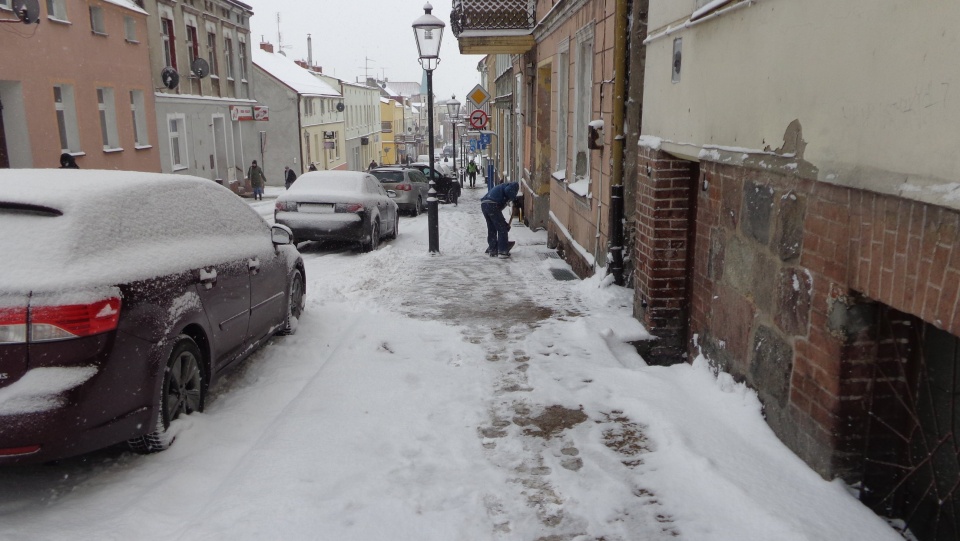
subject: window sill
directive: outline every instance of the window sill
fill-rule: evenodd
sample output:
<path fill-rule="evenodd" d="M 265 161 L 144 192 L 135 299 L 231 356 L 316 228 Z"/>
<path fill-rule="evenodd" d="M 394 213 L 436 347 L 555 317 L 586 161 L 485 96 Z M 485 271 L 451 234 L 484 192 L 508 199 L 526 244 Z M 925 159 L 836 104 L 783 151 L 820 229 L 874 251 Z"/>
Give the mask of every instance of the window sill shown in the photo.
<path fill-rule="evenodd" d="M 67 25 L 71 25 L 73 24 L 69 20 L 61 19 L 51 16 L 48 15 L 48 20 L 55 23 L 63 24 Z"/>
<path fill-rule="evenodd" d="M 126 42 L 132 44 L 140 44 L 140 41 L 135 39 L 130 39 L 129 38 L 125 39 Z"/>
<path fill-rule="evenodd" d="M 106 32 L 102 32 L 94 30 L 91 30 L 91 33 L 96 36 L 103 37 L 108 37 L 108 35 Z"/>
<path fill-rule="evenodd" d="M 118 153 L 123 151 L 124 149 L 121 147 L 104 147 L 103 150 L 104 153 Z"/>
<path fill-rule="evenodd" d="M 188 167 L 186 166 L 180 165 L 176 165 L 173 167 L 173 171 L 180 171 L 188 169 Z"/>
<path fill-rule="evenodd" d="M 210 77 L 213 80 L 219 80 L 219 76 L 217 75 L 211 74 Z"/>
<path fill-rule="evenodd" d="M 86 156 L 86 153 L 82 151 L 73 152 L 71 151 L 63 151 L 66 153 L 74 157 L 81 157 Z"/>
<path fill-rule="evenodd" d="M 153 148 L 153 146 L 151 145 L 136 145 L 134 146 L 135 150 L 144 150 Z"/>

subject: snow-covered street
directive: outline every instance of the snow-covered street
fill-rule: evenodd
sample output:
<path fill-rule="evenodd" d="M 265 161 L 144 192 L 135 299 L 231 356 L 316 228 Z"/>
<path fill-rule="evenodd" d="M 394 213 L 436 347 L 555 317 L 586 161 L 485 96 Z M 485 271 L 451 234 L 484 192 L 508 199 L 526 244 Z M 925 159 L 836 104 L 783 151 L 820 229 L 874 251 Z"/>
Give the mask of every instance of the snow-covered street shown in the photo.
<path fill-rule="evenodd" d="M 513 224 L 512 238 L 518 242 L 509 261 L 484 255 L 486 229 L 477 203 L 485 189 L 465 189 L 459 205 L 440 205 L 440 256 L 427 251 L 427 215 L 400 218 L 400 237 L 365 255 L 348 246 L 300 245 L 306 265 L 307 304 L 295 336 L 276 337 L 215 388 L 204 412 L 176 421 L 177 441 L 166 452 L 142 457 L 115 448 L 54 464 L 0 469 L 0 539 L 77 540 L 407 540 L 628 541 L 661 539 L 763 541 L 878 541 L 902 539 L 887 523 L 858 502 L 843 483 L 824 481 L 781 443 L 763 421 L 757 395 L 725 374 L 714 375 L 705 359 L 673 367 L 648 367 L 629 342 L 651 338 L 631 314 L 632 294 L 601 275 L 581 282 L 546 244 L 546 233 Z M 248 201 L 263 217 L 272 218 L 273 199 L 282 189 L 272 188 L 264 201 Z"/>

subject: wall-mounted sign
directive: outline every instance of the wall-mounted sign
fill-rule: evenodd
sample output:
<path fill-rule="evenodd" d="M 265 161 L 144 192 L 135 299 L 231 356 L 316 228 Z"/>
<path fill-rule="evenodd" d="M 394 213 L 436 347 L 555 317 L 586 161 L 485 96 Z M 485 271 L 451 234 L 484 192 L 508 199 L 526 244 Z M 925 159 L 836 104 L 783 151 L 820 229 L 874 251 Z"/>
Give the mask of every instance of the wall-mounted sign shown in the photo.
<path fill-rule="evenodd" d="M 269 121 L 269 110 L 268 106 L 256 105 L 258 106 L 234 105 L 229 106 L 231 121 Z"/>
<path fill-rule="evenodd" d="M 361 137 L 361 141 L 360 139 L 361 145 L 369 145 L 369 137 Z"/>
<path fill-rule="evenodd" d="M 335 142 L 329 141 L 325 141 L 324 144 L 324 148 L 330 150 L 332 150 L 336 148 L 336 146 Z"/>
<path fill-rule="evenodd" d="M 335 139 L 336 137 L 336 132 L 334 131 L 324 131 L 323 134 L 324 139 Z"/>

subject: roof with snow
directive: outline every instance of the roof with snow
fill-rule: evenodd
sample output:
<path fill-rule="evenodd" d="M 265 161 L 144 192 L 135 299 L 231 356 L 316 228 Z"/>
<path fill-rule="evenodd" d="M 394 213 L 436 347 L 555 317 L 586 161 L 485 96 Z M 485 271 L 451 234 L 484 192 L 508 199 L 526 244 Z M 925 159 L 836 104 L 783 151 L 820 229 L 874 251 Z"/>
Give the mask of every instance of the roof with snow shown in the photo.
<path fill-rule="evenodd" d="M 132 0 L 104 0 L 108 3 L 123 7 L 135 12 L 147 15 L 149 14 L 144 9 L 140 7 Z"/>
<path fill-rule="evenodd" d="M 292 60 L 283 55 L 272 53 L 256 48 L 253 52 L 253 63 L 271 76 L 301 95 L 311 96 L 341 97 L 340 93 L 328 84 L 298 65 Z"/>
<path fill-rule="evenodd" d="M 393 93 L 390 95 L 397 95 L 405 97 L 409 97 L 421 94 L 421 83 L 417 82 L 404 82 L 391 81 L 388 84 L 392 91 L 397 93 Z"/>

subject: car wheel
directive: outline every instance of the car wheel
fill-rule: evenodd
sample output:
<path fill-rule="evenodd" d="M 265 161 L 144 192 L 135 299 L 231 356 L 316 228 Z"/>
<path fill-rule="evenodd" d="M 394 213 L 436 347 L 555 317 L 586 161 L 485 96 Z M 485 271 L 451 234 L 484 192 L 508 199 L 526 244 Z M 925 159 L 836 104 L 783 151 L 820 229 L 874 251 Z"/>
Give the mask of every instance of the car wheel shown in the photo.
<path fill-rule="evenodd" d="M 368 243 L 363 246 L 364 251 L 368 252 L 376 250 L 378 248 L 380 239 L 380 225 L 379 220 L 375 220 L 372 226 L 370 235 L 370 239 Z"/>
<path fill-rule="evenodd" d="M 168 432 L 171 422 L 182 414 L 186 415 L 203 409 L 205 394 L 202 368 L 202 355 L 195 341 L 187 335 L 180 335 L 172 351 L 164 372 L 160 398 L 158 406 L 159 412 L 155 431 L 149 434 L 128 440 L 128 445 L 132 451 L 145 454 L 157 452 L 167 449 L 172 443 L 175 437 Z"/>
<path fill-rule="evenodd" d="M 391 233 L 386 237 L 391 240 L 392 240 L 396 239 L 398 235 L 399 225 L 399 214 L 397 214 L 394 221 L 394 227 Z"/>
<path fill-rule="evenodd" d="M 416 217 L 422 213 L 422 198 L 418 196 L 416 201 L 415 206 L 412 212 L 412 216 Z"/>
<path fill-rule="evenodd" d="M 290 281 L 287 313 L 283 327 L 279 333 L 283 335 L 291 335 L 295 333 L 297 328 L 297 321 L 300 317 L 304 308 L 305 302 L 305 289 L 303 276 L 299 269 L 295 269 Z"/>

